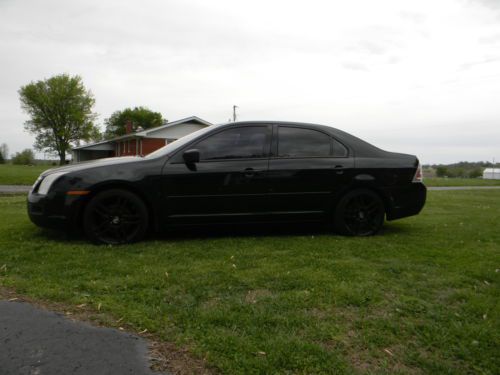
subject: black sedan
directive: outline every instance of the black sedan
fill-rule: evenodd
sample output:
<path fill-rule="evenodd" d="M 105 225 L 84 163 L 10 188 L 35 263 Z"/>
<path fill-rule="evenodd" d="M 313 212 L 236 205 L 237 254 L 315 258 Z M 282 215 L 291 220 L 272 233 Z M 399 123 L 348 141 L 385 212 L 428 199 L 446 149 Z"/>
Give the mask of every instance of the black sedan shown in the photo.
<path fill-rule="evenodd" d="M 66 230 L 82 228 L 87 236 L 94 242 L 112 244 L 133 242 L 140 239 L 150 230 L 161 231 L 180 225 L 241 223 L 314 221 L 331 223 L 332 228 L 341 234 L 359 236 L 373 235 L 379 231 L 385 219 L 392 220 L 418 214 L 425 203 L 426 193 L 419 161 L 415 156 L 384 151 L 343 131 L 327 126 L 299 123 L 277 122 L 238 122 L 207 127 L 180 139 L 144 157 L 118 157 L 71 165 L 46 171 L 38 178 L 28 196 L 28 214 L 36 225 Z"/>

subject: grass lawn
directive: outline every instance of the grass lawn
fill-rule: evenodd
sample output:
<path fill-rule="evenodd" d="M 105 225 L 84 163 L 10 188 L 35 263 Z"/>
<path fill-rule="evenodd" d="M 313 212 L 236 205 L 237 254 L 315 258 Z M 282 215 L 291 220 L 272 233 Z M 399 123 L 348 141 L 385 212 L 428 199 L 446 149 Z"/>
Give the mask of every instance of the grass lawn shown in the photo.
<path fill-rule="evenodd" d="M 41 173 L 46 170 L 55 167 L 48 165 L 36 165 L 30 166 L 20 165 L 4 164 L 0 164 L 0 185 L 32 185 Z"/>
<path fill-rule="evenodd" d="M 70 240 L 60 234 L 43 231 L 32 225 L 25 214 L 25 197 L 0 197 L 0 284 L 35 299 L 60 302 L 74 306 L 87 303 L 107 325 L 125 325 L 138 331 L 146 329 L 161 340 L 176 343 L 224 374 L 318 373 L 496 374 L 500 374 L 500 191 L 486 191 L 431 191 L 425 209 L 419 216 L 387 224 L 383 235 L 370 238 L 345 238 L 325 233 L 297 233 L 290 230 L 288 235 L 263 235 L 251 234 L 203 236 L 193 229 L 193 234 L 151 240 L 135 245 L 116 247 L 91 245 L 80 239 Z"/>
<path fill-rule="evenodd" d="M 424 178 L 425 185 L 430 187 L 433 186 L 500 186 L 500 180 L 484 180 L 480 178 L 479 179 L 469 178 L 446 178 L 435 177 L 431 178 Z"/>

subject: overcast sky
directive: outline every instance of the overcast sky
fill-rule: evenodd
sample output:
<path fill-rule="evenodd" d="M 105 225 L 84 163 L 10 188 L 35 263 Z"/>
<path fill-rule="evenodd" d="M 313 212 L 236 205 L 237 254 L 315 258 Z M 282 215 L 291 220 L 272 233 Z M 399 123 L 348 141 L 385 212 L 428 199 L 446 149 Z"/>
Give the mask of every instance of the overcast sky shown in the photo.
<path fill-rule="evenodd" d="M 238 115 L 241 120 L 285 120 L 311 122 L 331 125 L 354 134 L 384 149 L 416 154 L 425 164 L 500 159 L 500 0 L 424 0 L 276 1 L 270 0 L 192 1 L 125 1 L 51 1 L 0 0 L 0 143 L 8 143 L 11 153 L 33 146 L 33 137 L 22 129 L 27 116 L 21 110 L 17 91 L 22 85 L 61 73 L 78 74 L 95 96 L 99 125 L 115 110 L 141 105 L 160 112 L 171 121 L 194 114 L 213 123 L 226 122 L 231 116 L 233 103 L 239 106 Z"/>

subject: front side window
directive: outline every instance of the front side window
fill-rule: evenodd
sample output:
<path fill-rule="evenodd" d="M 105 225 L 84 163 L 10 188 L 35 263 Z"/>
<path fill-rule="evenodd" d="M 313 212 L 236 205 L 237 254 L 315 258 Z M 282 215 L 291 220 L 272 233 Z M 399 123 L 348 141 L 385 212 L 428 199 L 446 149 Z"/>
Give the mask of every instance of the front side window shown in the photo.
<path fill-rule="evenodd" d="M 326 134 L 316 130 L 300 128 L 280 126 L 278 132 L 278 157 L 327 157 L 331 156 L 331 138 Z"/>
<path fill-rule="evenodd" d="M 267 156 L 267 146 L 268 130 L 267 126 L 247 126 L 224 130 L 199 142 L 199 143 L 192 147 L 200 151 L 200 160 L 217 160 L 228 159 L 251 158 L 259 158 Z"/>

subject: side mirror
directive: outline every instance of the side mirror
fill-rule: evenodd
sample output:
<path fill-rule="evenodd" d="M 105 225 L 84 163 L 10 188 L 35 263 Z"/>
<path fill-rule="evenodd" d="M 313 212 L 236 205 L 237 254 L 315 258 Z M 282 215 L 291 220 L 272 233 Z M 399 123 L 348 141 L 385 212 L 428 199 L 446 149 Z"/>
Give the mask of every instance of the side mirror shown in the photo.
<path fill-rule="evenodd" d="M 187 164 L 191 164 L 191 165 L 199 162 L 200 160 L 200 155 L 199 150 L 195 149 L 191 149 L 184 152 L 183 155 L 184 162 Z"/>

